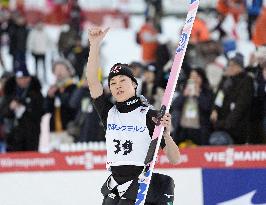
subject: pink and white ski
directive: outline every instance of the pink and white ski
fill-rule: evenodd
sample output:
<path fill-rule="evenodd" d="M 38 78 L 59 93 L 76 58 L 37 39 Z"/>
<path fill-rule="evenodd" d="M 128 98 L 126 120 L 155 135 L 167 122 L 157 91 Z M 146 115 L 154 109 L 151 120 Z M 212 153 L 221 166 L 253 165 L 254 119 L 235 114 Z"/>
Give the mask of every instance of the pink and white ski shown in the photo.
<path fill-rule="evenodd" d="M 185 54 L 189 39 L 197 12 L 199 5 L 199 0 L 190 0 L 190 3 L 188 13 L 186 19 L 179 42 L 178 48 L 177 48 L 173 64 L 171 70 L 167 85 L 162 101 L 162 107 L 160 111 L 160 115 L 163 116 L 165 112 L 169 112 L 170 107 L 177 82 Z M 145 168 L 143 172 L 140 176 L 138 181 L 139 185 L 138 193 L 136 198 L 135 205 L 144 205 L 149 186 L 154 167 L 156 160 L 162 137 L 162 135 L 164 128 L 162 125 L 156 125 L 153 133 L 152 140 L 145 161 Z"/>

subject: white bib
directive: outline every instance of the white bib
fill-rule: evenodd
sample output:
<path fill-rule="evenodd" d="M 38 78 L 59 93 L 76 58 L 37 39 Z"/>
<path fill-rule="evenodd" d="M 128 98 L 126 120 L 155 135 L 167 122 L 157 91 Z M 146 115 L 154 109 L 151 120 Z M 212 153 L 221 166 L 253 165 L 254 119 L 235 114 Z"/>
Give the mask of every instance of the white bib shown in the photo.
<path fill-rule="evenodd" d="M 144 162 L 151 140 L 148 128 L 146 124 L 146 117 L 149 107 L 145 107 L 141 106 L 130 112 L 126 113 L 120 113 L 114 105 L 108 112 L 107 125 L 106 135 L 107 159 L 106 167 L 114 166 L 127 165 L 143 166 Z"/>

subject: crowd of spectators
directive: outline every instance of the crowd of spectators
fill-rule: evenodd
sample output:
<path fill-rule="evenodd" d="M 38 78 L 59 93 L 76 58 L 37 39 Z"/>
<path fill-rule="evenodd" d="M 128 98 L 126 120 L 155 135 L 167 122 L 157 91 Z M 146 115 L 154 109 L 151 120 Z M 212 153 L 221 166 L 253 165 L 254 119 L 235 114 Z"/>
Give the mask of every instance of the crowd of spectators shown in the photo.
<path fill-rule="evenodd" d="M 262 21 L 265 25 L 266 6 L 262 1 L 218 0 L 216 11 L 209 11 L 216 15 L 218 22 L 214 29 L 209 29 L 207 23 L 202 16 L 202 11 L 197 15 L 179 78 L 171 109 L 172 119 L 172 135 L 177 144 L 182 147 L 205 145 L 256 144 L 266 143 L 266 42 L 260 35 Z M 0 151 L 38 151 L 42 116 L 50 114 L 49 138 L 54 143 L 54 149 L 61 143 L 104 141 L 104 129 L 93 106 L 84 75 L 84 71 L 89 53 L 89 46 L 81 44 L 80 27 L 73 27 L 73 23 L 64 26 L 59 38 L 57 49 L 59 58 L 52 60 L 52 72 L 56 82 L 50 85 L 46 93 L 42 93 L 42 85 L 47 82 L 46 54 L 50 48 L 49 38 L 45 32 L 42 21 L 38 23 L 33 27 L 29 28 L 24 17 L 18 13 L 0 13 L 1 38 L 6 35 L 9 50 L 9 54 L 13 61 L 11 70 L 6 71 L 4 59 L 0 58 L 0 65 L 3 73 L 0 80 Z M 138 82 L 137 94 L 142 95 L 155 109 L 159 109 L 161 101 L 167 82 L 176 45 L 165 39 L 160 22 L 163 12 L 160 2 L 147 1 L 146 21 L 136 34 L 136 43 L 142 48 L 142 58 L 137 61 L 129 63 Z M 236 50 L 235 45 L 238 41 L 238 36 L 233 30 L 229 34 L 222 25 L 228 15 L 232 15 L 235 23 L 246 14 L 248 23 L 249 40 L 254 42 L 256 49 L 248 59 L 241 52 Z M 31 52 L 35 63 L 35 75 L 30 74 L 27 67 L 26 52 Z M 111 96 L 106 81 L 103 77 L 99 67 L 99 79 L 103 81 L 105 95 Z M 151 5 L 157 5 L 154 14 L 149 10 Z M 42 67 L 43 77 L 38 73 Z M 219 32 L 215 39 L 213 34 Z"/>

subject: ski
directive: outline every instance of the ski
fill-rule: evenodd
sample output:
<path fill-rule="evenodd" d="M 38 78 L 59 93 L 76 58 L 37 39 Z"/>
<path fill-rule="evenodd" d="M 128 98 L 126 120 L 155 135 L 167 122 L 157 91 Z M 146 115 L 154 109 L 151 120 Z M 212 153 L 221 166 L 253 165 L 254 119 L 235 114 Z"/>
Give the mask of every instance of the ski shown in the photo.
<path fill-rule="evenodd" d="M 161 109 L 159 114 L 159 118 L 163 116 L 165 112 L 169 112 L 170 107 L 177 82 L 185 54 L 189 39 L 197 12 L 199 5 L 199 0 L 190 0 L 189 8 L 184 26 L 181 35 L 178 46 L 176 50 L 174 61 L 171 70 L 170 74 L 162 101 Z M 162 125 L 156 124 L 153 134 L 151 143 L 148 150 L 147 155 L 145 159 L 145 167 L 143 173 L 139 177 L 138 181 L 139 185 L 138 191 L 135 203 L 135 205 L 144 205 L 150 182 L 157 156 L 161 141 L 162 135 L 164 129 Z"/>

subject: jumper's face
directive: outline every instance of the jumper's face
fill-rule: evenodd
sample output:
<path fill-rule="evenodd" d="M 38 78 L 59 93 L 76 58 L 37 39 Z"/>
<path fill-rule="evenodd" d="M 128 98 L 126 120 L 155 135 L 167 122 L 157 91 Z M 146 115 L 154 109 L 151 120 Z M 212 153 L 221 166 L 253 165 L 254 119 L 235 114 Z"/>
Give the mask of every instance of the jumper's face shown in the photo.
<path fill-rule="evenodd" d="M 130 78 L 124 75 L 118 75 L 111 78 L 110 83 L 110 90 L 112 95 L 118 103 L 119 102 L 123 102 L 134 96 L 136 91 L 135 90 L 137 86 Z"/>

